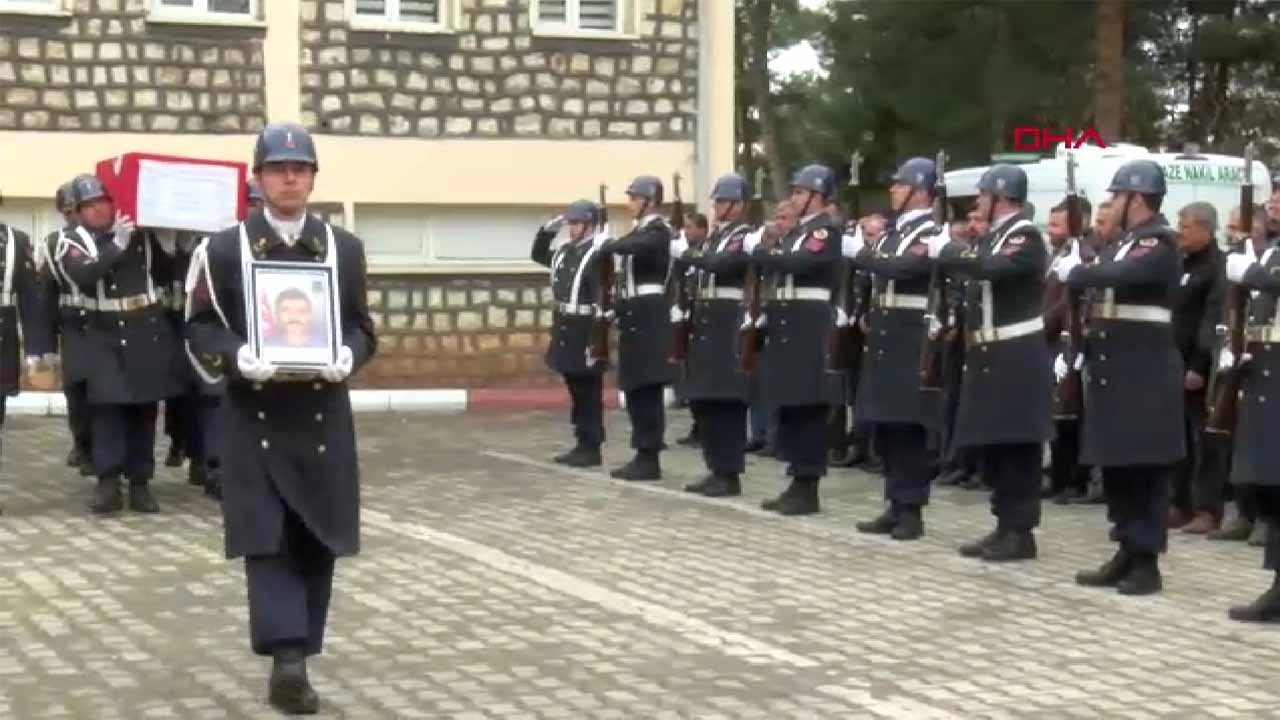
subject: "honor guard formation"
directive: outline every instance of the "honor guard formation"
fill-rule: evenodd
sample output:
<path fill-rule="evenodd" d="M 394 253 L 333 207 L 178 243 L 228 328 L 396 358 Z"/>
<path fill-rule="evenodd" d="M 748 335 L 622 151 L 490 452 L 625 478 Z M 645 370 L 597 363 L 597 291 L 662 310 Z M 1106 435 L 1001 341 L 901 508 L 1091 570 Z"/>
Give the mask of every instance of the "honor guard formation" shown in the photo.
<path fill-rule="evenodd" d="M 606 374 L 614 368 L 631 427 L 632 459 L 609 474 L 627 483 L 661 480 L 668 385 L 693 417 L 692 431 L 679 445 L 700 448 L 707 472 L 683 489 L 715 499 L 739 496 L 747 452 L 783 460 L 787 485 L 762 508 L 786 517 L 820 512 L 820 485 L 832 467 L 860 467 L 884 477 L 884 510 L 855 529 L 905 542 L 924 536 L 934 484 L 990 491 L 991 531 L 955 549 L 966 558 L 991 564 L 1035 560 L 1042 503 L 1105 504 L 1115 553 L 1074 576 L 1078 584 L 1142 596 L 1162 590 L 1160 563 L 1171 530 L 1264 546 L 1264 566 L 1276 574 L 1271 588 L 1228 614 L 1239 621 L 1280 622 L 1280 446 L 1266 435 L 1280 420 L 1280 192 L 1255 205 L 1251 151 L 1221 249 L 1218 209 L 1206 200 L 1168 208 L 1166 171 L 1150 158 L 1120 164 L 1096 209 L 1077 188 L 1075 156 L 1067 156 L 1067 191 L 1036 225 L 1030 177 L 1021 165 L 995 164 L 977 178 L 971 201 L 948 199 L 944 156 L 907 158 L 892 175 L 888 207 L 864 213 L 837 205 L 837 173 L 817 163 L 799 169 L 767 222 L 762 199 L 745 177 L 730 173 L 713 182 L 706 214 L 684 206 L 678 174 L 669 190 L 656 175 L 639 176 L 624 189 L 631 230 L 612 236 L 605 186 L 537 229 L 530 257 L 549 271 L 554 310 L 546 363 L 566 382 L 575 444 L 554 461 L 577 469 L 602 466 Z M 366 261 L 361 240 L 306 211 L 320 165 L 314 141 L 302 126 L 273 122 L 256 138 L 245 220 L 213 235 L 138 227 L 95 174 L 71 178 L 54 196 L 66 226 L 40 241 L 0 224 L 5 304 L 0 311 L 0 379 L 6 395 L 18 394 L 23 365 L 35 386 L 60 370 L 71 434 L 67 464 L 95 481 L 90 513 L 159 512 L 151 487 L 158 407 L 163 402 L 169 466 L 188 462 L 188 479 L 221 504 L 227 558 L 244 558 L 251 650 L 272 659 L 268 702 L 285 713 L 315 714 L 319 700 L 307 677 L 307 659 L 323 648 L 336 559 L 360 551 L 360 472 L 347 380 L 376 354 L 377 339 L 366 301 Z M 275 267 L 329 277 L 333 353 L 311 370 L 266 358 L 262 335 L 311 342 L 304 317 L 322 314 L 304 291 L 282 290 L 273 306 L 284 329 L 262 330 L 258 271 Z M 1223 525 L 1228 499 L 1239 511 Z"/>
<path fill-rule="evenodd" d="M 1166 176 L 1160 164 L 1144 157 L 1118 166 L 1096 211 L 1075 185 L 1076 158 L 1067 157 L 1068 192 L 1047 211 L 1047 231 L 1035 225 L 1028 172 L 1014 163 L 990 166 L 977 180 L 972 202 L 955 205 L 946 197 L 945 156 L 907 158 L 892 177 L 887 209 L 847 214 L 835 203 L 837 175 L 822 164 L 801 168 L 766 223 L 761 199 L 742 175 L 724 175 L 712 185 L 708 213 L 685 212 L 676 175 L 674 200 L 664 214 L 664 184 L 654 176 L 639 176 L 625 189 L 632 230 L 611 238 L 602 186 L 599 203 L 582 199 L 537 230 L 531 258 L 549 269 L 555 310 L 546 363 L 565 378 L 576 445 L 553 460 L 579 469 L 601 466 L 603 377 L 613 362 L 631 423 L 634 458 L 610 475 L 632 482 L 660 480 L 664 430 L 662 386 L 673 383 L 678 406 L 688 406 L 694 425 L 679 445 L 700 447 L 707 473 L 684 488 L 709 497 L 739 496 L 748 451 L 782 459 L 789 484 L 763 508 L 787 516 L 820 512 L 819 486 L 831 466 L 863 467 L 884 477 L 884 512 L 855 525 L 857 531 L 911 542 L 926 533 L 926 512 L 933 484 L 989 490 L 992 530 L 956 549 L 964 557 L 994 563 L 1035 560 L 1042 504 L 1105 504 L 1115 553 L 1075 575 L 1077 584 L 1144 596 L 1162 590 L 1160 562 L 1170 530 L 1265 546 L 1264 566 L 1276 572 L 1274 584 L 1252 602 L 1228 610 L 1236 621 L 1280 622 L 1279 444 L 1269 442 L 1266 429 L 1280 422 L 1280 364 L 1280 253 L 1280 191 L 1254 205 L 1250 150 L 1237 205 L 1226 228 L 1228 253 L 1218 247 L 1219 212 L 1207 201 L 1165 208 Z M 1233 523 L 1222 526 L 1228 498 L 1240 509 Z M 607 346 L 613 324 L 620 340 L 616 355 Z"/>

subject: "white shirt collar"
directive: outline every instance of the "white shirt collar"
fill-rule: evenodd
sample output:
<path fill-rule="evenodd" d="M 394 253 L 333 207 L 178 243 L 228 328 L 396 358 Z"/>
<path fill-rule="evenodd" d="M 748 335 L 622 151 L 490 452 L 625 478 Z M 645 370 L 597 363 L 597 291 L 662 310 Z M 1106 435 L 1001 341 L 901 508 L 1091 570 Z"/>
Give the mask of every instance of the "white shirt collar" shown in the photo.
<path fill-rule="evenodd" d="M 1012 211 L 1001 216 L 995 219 L 992 225 L 997 228 L 1003 227 L 1007 221 L 1019 214 L 1020 211 Z"/>
<path fill-rule="evenodd" d="M 898 218 L 895 225 L 899 229 L 924 215 L 932 212 L 931 208 L 920 208 L 902 213 Z"/>
<path fill-rule="evenodd" d="M 298 220 L 284 220 L 276 218 L 269 209 L 264 207 L 264 212 L 266 220 L 286 244 L 292 247 L 300 235 L 306 220 L 306 212 Z"/>
<path fill-rule="evenodd" d="M 800 220 L 800 224 L 803 224 L 807 223 L 825 211 L 817 211 L 811 213 Z"/>

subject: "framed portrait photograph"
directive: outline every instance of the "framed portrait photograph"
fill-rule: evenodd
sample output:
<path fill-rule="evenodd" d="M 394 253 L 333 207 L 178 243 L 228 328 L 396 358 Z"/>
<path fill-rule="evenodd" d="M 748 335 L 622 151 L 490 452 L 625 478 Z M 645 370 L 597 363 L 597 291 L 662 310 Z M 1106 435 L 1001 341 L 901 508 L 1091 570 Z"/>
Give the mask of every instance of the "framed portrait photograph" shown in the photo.
<path fill-rule="evenodd" d="M 335 362 L 340 344 L 340 324 L 335 280 L 332 268 L 322 264 L 266 261 L 250 262 L 250 275 L 246 295 L 246 316 L 250 330 L 250 347 L 258 358 L 270 363 L 286 373 L 316 373 Z"/>

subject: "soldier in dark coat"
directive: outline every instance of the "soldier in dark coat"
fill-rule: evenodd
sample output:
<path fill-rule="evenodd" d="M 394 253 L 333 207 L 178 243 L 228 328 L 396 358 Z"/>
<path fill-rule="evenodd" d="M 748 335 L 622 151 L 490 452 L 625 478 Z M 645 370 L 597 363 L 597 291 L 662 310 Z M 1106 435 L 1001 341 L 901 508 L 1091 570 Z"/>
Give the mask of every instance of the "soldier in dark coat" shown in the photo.
<path fill-rule="evenodd" d="M 677 295 L 677 301 L 680 293 L 694 302 L 697 291 L 697 272 L 689 263 L 680 260 L 687 251 L 704 249 L 710 230 L 709 220 L 702 213 L 688 212 L 682 220 L 683 225 L 679 234 L 672 242 L 670 253 L 672 264 L 668 280 L 670 288 L 669 295 Z M 690 369 L 687 356 L 678 369 L 679 378 L 672 386 L 676 406 L 689 407 L 692 424 L 687 435 L 676 440 L 676 444 L 688 447 L 695 447 L 701 445 L 702 425 L 696 409 L 692 404 L 686 389 Z M 682 322 L 691 322 L 689 307 L 680 310 Z"/>
<path fill-rule="evenodd" d="M 765 391 L 778 413 L 778 452 L 788 464 L 789 487 L 777 498 L 763 502 L 763 508 L 785 515 L 801 515 L 819 512 L 818 485 L 827 470 L 829 442 L 827 427 L 834 373 L 829 371 L 828 342 L 836 319 L 831 297 L 842 253 L 842 230 L 827 210 L 835 189 L 835 174 L 823 165 L 809 165 L 793 175 L 790 197 L 799 217 L 799 225 L 776 245 L 760 243 L 752 252 L 752 259 L 773 278 L 764 311 L 768 348 L 768 372 L 764 374 Z"/>
<path fill-rule="evenodd" d="M 1218 248 L 1215 235 L 1218 229 L 1217 212 L 1212 204 L 1201 201 L 1188 204 L 1179 211 L 1178 239 L 1182 263 L 1182 273 L 1173 306 L 1173 322 L 1177 344 L 1186 368 L 1184 378 L 1187 455 L 1175 470 L 1169 528 L 1180 527 L 1185 534 L 1206 534 L 1219 528 L 1222 514 L 1222 489 L 1212 472 L 1201 472 L 1202 467 L 1213 464 L 1204 462 L 1205 448 L 1202 438 L 1207 418 L 1207 385 L 1217 344 L 1216 327 L 1221 320 L 1226 284 L 1224 273 L 1225 254 Z"/>
<path fill-rule="evenodd" d="M 930 213 L 937 179 L 934 161 L 918 156 L 905 161 L 894 176 L 890 194 L 898 219 L 875 246 L 862 248 L 855 261 L 874 276 L 873 294 L 856 407 L 859 419 L 873 424 L 873 446 L 884 465 L 886 509 L 878 518 L 856 524 L 861 533 L 888 534 L 896 540 L 915 540 L 923 534 L 922 508 L 928 501 L 934 468 L 928 450 L 929 424 L 933 421 L 921 393 L 919 371 L 922 347 L 927 329 L 925 315 L 933 265 L 926 240 L 942 231 Z"/>
<path fill-rule="evenodd" d="M 1164 171 L 1152 160 L 1135 160 L 1120 166 L 1110 186 L 1112 206 L 1124 235 L 1102 253 L 1099 264 L 1084 266 L 1077 251 L 1056 259 L 1053 272 L 1076 290 L 1099 289 L 1087 332 L 1083 371 L 1088 422 L 1084 423 L 1081 462 L 1102 468 L 1109 515 L 1113 519 L 1120 550 L 1097 570 L 1077 573 L 1076 580 L 1081 585 L 1116 587 L 1121 594 L 1136 595 L 1155 593 L 1163 587 L 1157 557 L 1167 546 L 1166 518 L 1172 466 L 1185 456 L 1183 391 L 1184 370 L 1171 325 L 1171 307 L 1181 271 L 1174 234 L 1158 211 L 1166 190 Z M 1061 377 L 1068 370 L 1061 355 L 1055 362 L 1055 374 Z"/>
<path fill-rule="evenodd" d="M 572 449 L 555 457 L 555 462 L 574 467 L 594 467 L 601 464 L 601 447 L 605 438 L 603 419 L 603 364 L 589 362 L 588 355 L 599 306 L 596 301 L 599 294 L 597 266 L 601 256 L 597 251 L 603 239 L 600 211 L 592 201 L 578 200 L 571 204 L 565 213 L 544 225 L 536 234 L 531 253 L 532 260 L 550 269 L 555 309 L 550 341 L 545 357 L 548 367 L 562 375 L 570 396 L 571 418 L 576 444 Z M 568 224 L 569 239 L 552 250 L 552 242 L 563 224 Z"/>
<path fill-rule="evenodd" d="M 1275 438 L 1275 428 L 1280 427 L 1280 416 L 1275 399 L 1280 396 L 1280 253 L 1273 243 L 1258 258 L 1250 251 L 1229 254 L 1225 260 L 1225 278 L 1252 293 L 1245 332 L 1246 346 L 1240 365 L 1244 377 L 1239 402 L 1231 471 L 1231 484 L 1251 493 L 1257 507 L 1258 520 L 1268 526 L 1264 547 L 1263 567 L 1273 572 L 1273 581 L 1270 587 L 1249 604 L 1229 608 L 1228 617 L 1238 621 L 1280 623 L 1280 467 L 1280 445 Z M 1230 350 L 1223 348 L 1218 366 L 1228 368 L 1236 364 Z"/>
<path fill-rule="evenodd" d="M 664 294 L 664 286 L 670 263 L 670 249 L 673 230 L 659 211 L 663 201 L 663 185 L 657 177 L 640 175 L 627 188 L 628 208 L 635 219 L 635 227 L 624 236 L 604 242 L 600 250 L 614 257 L 616 270 L 615 309 L 619 333 L 617 384 L 624 393 L 626 408 L 632 427 L 631 444 L 636 453 L 632 460 L 611 472 L 613 478 L 633 481 L 657 480 L 661 478 L 659 455 L 664 446 L 663 438 L 665 429 L 664 388 L 675 380 L 675 367 L 669 359 L 672 336 L 671 318 Z"/>
<path fill-rule="evenodd" d="M 205 379 L 227 378 L 219 455 L 223 468 L 223 511 L 227 557 L 245 557 L 252 650 L 273 657 L 268 701 L 285 713 L 315 714 L 319 701 L 307 678 L 306 657 L 322 651 L 336 556 L 354 555 L 359 549 L 359 476 L 356 441 L 347 378 L 369 361 L 377 348 L 373 324 L 367 308 L 365 255 L 359 239 L 305 212 L 318 167 L 313 140 L 302 126 L 272 122 L 260 133 L 254 153 L 254 173 L 265 197 L 265 209 L 252 212 L 241 225 L 210 237 L 198 253 L 188 283 L 192 307 L 187 330 L 189 349 Z M 251 329 L 245 306 L 242 259 L 326 265 L 333 274 L 339 324 L 333 361 L 314 377 L 277 374 L 276 366 L 256 356 L 246 341 Z"/>
<path fill-rule="evenodd" d="M 693 268 L 696 287 L 689 355 L 686 362 L 685 391 L 701 427 L 701 440 L 704 462 L 710 474 L 702 480 L 685 486 L 685 490 L 713 497 L 740 495 L 740 475 L 745 469 L 744 457 L 747 429 L 748 378 L 740 372 L 737 340 L 743 319 L 742 300 L 749 260 L 744 244 L 751 227 L 742 220 L 751 193 L 746 180 L 739 175 L 731 174 L 719 178 L 712 189 L 715 225 L 702 246 L 685 251 L 679 261 Z"/>
<path fill-rule="evenodd" d="M 930 239 L 930 253 L 946 268 L 962 271 L 969 279 L 965 301 L 967 344 L 954 441 L 957 448 L 976 448 L 981 472 L 992 487 L 991 508 L 997 525 L 989 535 L 959 548 L 962 555 L 997 562 L 1031 559 L 1038 555 L 1033 532 L 1040 522 L 1040 485 L 1042 446 L 1052 436 L 1052 377 L 1049 353 L 1043 339 L 1042 301 L 1044 277 L 1049 264 L 1047 246 L 1037 229 L 1022 213 L 1027 194 L 1027 174 L 1018 166 L 999 164 L 990 168 L 979 180 L 978 210 L 989 218 L 994 231 L 973 248 L 936 236 Z"/>
<path fill-rule="evenodd" d="M 49 234 L 38 248 L 36 262 L 51 340 L 56 347 L 72 445 L 66 460 L 68 467 L 77 467 L 82 476 L 92 476 L 91 427 L 87 401 L 87 383 L 85 379 L 85 359 L 77 342 L 82 340 L 87 310 L 81 304 L 83 296 L 73 282 L 60 272 L 56 257 L 62 237 L 79 225 L 72 180 L 57 189 L 55 202 L 66 223 L 61 229 Z"/>
<path fill-rule="evenodd" d="M 172 274 L 172 247 L 164 247 L 150 231 L 136 231 L 129 216 L 119 213 L 102 184 L 91 175 L 74 181 L 80 226 L 64 235 L 57 257 L 60 271 L 76 285 L 87 309 L 83 347 L 92 424 L 94 470 L 98 480 L 90 510 L 101 515 L 123 509 L 122 476 L 129 481 L 129 507 L 136 512 L 157 512 L 159 508 L 149 488 L 155 465 L 153 457 L 156 415 L 159 401 L 177 393 L 181 383 L 182 367 L 177 335 L 166 313 L 164 290 Z"/>

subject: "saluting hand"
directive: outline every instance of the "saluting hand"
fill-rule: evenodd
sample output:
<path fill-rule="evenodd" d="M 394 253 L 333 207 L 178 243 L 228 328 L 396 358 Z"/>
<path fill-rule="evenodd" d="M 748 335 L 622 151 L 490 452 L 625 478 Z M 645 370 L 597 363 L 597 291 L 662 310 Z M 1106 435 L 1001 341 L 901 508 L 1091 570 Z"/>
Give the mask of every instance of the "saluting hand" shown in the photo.
<path fill-rule="evenodd" d="M 1240 283 L 1245 275 L 1252 266 L 1256 264 L 1256 260 L 1248 253 L 1233 253 L 1227 256 L 1226 261 L 1226 276 L 1229 281 L 1233 283 Z"/>

